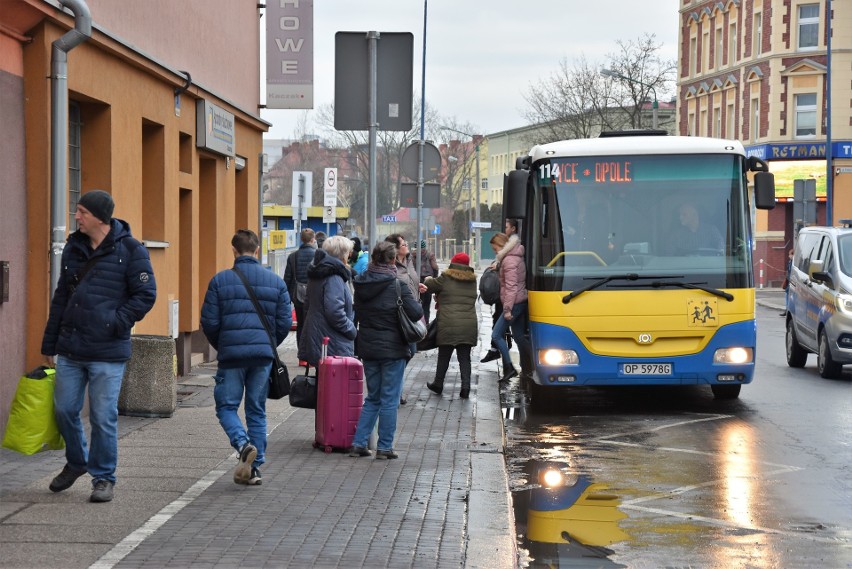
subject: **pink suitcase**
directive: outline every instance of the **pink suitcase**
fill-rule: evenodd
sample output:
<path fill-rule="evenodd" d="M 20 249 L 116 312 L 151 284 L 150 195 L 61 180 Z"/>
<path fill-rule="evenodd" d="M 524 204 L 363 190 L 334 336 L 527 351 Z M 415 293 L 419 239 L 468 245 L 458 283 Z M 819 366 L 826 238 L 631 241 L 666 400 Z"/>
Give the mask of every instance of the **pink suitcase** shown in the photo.
<path fill-rule="evenodd" d="M 329 454 L 334 449 L 345 450 L 351 447 L 363 403 L 363 387 L 364 375 L 362 362 L 353 357 L 326 356 L 328 338 L 324 338 L 323 355 L 319 367 L 317 389 L 317 404 L 315 418 L 315 427 L 316 433 L 314 447 L 322 449 Z"/>

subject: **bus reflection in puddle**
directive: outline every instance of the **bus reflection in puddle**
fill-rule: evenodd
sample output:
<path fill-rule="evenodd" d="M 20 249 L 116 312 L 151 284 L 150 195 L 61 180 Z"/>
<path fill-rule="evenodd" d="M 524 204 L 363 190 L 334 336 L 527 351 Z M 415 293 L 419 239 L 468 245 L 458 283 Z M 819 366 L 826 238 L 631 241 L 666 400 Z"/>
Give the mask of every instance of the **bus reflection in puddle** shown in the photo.
<path fill-rule="evenodd" d="M 628 516 L 617 508 L 621 502 L 618 496 L 606 492 L 607 485 L 599 483 L 594 483 L 589 476 L 574 474 L 565 463 L 533 461 L 527 465 L 530 473 L 529 484 L 514 493 L 517 530 L 523 535 L 522 546 L 528 549 L 529 557 L 524 564 L 531 567 L 625 567 L 607 558 L 614 552 L 605 546 L 630 539 L 617 523 Z"/>

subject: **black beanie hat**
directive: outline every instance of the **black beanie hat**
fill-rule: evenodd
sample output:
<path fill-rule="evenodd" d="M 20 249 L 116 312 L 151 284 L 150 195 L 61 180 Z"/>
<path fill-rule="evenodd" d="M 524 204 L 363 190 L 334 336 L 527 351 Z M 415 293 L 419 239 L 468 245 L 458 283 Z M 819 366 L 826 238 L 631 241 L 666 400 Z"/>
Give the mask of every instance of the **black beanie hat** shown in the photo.
<path fill-rule="evenodd" d="M 114 202 L 110 194 L 102 190 L 92 190 L 82 195 L 77 204 L 81 205 L 85 208 L 94 216 L 106 224 L 110 224 L 114 208 Z"/>

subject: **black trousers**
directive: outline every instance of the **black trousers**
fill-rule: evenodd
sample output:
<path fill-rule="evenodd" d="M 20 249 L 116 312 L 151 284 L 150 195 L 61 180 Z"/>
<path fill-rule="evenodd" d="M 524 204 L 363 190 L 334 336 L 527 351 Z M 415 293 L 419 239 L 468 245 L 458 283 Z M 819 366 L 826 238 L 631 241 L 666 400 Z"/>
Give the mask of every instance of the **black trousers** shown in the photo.
<path fill-rule="evenodd" d="M 471 353 L 472 345 L 461 344 L 456 346 L 448 345 L 442 345 L 438 347 L 438 357 L 435 382 L 438 386 L 443 386 L 444 381 L 453 351 L 456 352 L 460 368 L 461 380 L 461 387 L 469 389 L 471 377 Z"/>
<path fill-rule="evenodd" d="M 294 300 L 293 305 L 295 309 L 297 321 L 297 347 L 299 342 L 304 324 L 304 305 Z"/>

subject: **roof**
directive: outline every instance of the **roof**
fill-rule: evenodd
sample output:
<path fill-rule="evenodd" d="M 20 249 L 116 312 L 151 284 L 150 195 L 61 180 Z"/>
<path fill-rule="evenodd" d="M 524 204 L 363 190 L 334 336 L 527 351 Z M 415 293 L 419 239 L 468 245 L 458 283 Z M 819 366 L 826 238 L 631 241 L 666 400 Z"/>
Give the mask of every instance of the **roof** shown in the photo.
<path fill-rule="evenodd" d="M 647 155 L 660 154 L 733 154 L 745 156 L 744 149 L 740 141 L 701 137 L 663 136 L 625 136 L 603 138 L 575 139 L 534 146 L 529 153 L 533 162 L 546 158 L 566 156 L 597 156 L 631 154 Z"/>

